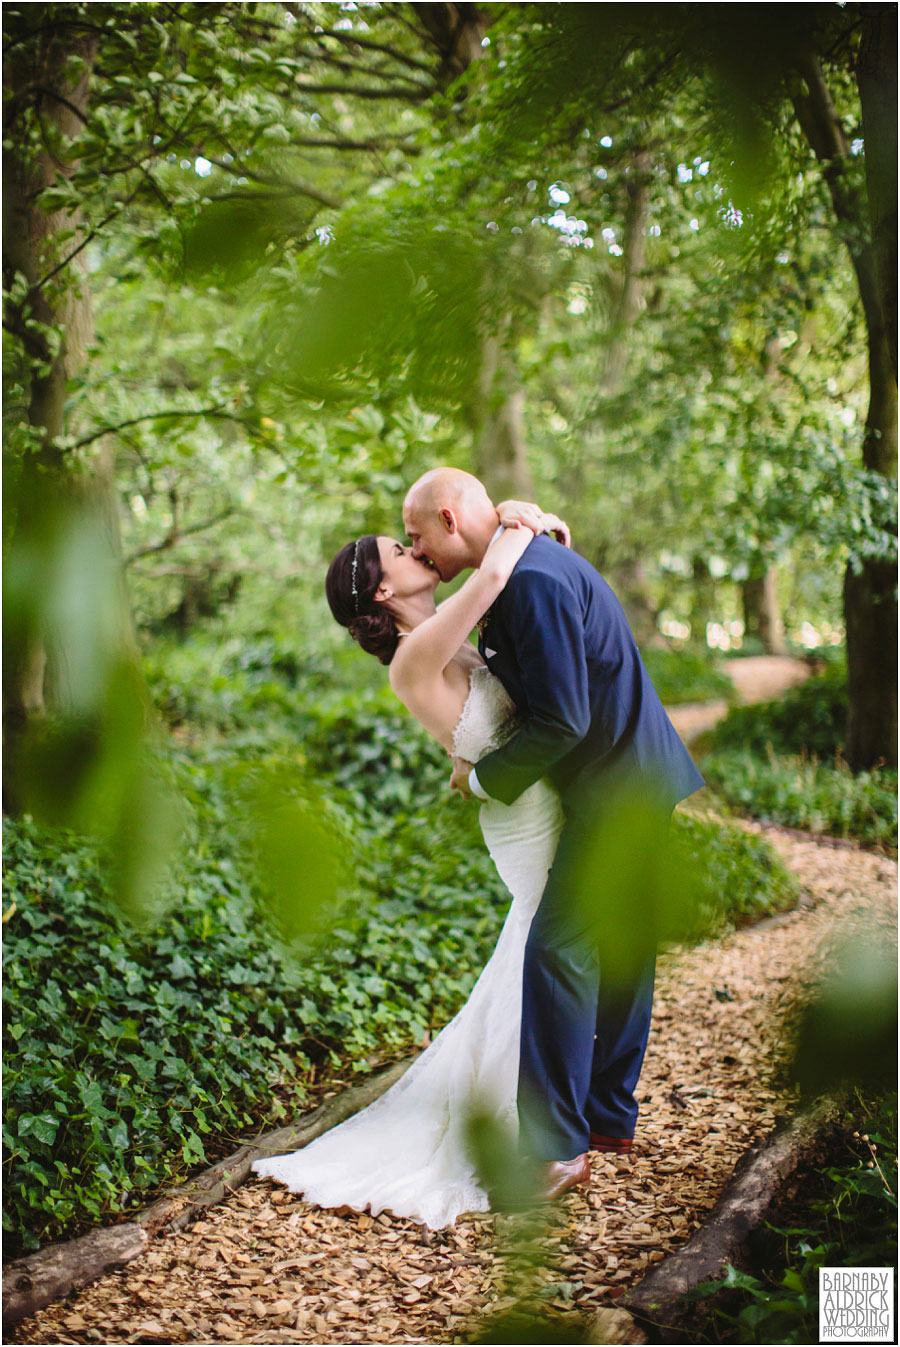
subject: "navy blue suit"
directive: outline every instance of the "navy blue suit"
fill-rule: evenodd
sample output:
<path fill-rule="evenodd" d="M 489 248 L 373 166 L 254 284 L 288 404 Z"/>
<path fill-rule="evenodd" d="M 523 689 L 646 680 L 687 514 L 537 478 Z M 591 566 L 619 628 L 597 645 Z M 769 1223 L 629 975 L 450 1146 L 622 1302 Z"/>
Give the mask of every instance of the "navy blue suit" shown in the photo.
<path fill-rule="evenodd" d="M 602 895 L 582 892 L 585 882 L 603 887 L 602 854 L 587 871 L 584 858 L 608 828 L 615 829 L 616 810 L 639 806 L 651 824 L 641 835 L 649 845 L 662 840 L 673 806 L 704 783 L 666 714 L 644 667 L 620 603 L 598 572 L 578 554 L 541 535 L 530 545 L 489 613 L 478 646 L 491 671 L 500 678 L 524 718 L 521 727 L 506 744 L 477 763 L 478 780 L 489 796 L 510 803 L 542 776 L 559 788 L 566 818 L 554 863 L 526 945 L 519 1089 L 520 1138 L 524 1150 L 543 1160 L 567 1160 L 587 1150 L 590 1131 L 613 1137 L 631 1137 L 637 1114 L 634 1095 L 651 1022 L 653 953 L 629 972 L 608 972 L 615 960 L 603 947 Z M 649 920 L 636 910 L 635 923 Z"/>

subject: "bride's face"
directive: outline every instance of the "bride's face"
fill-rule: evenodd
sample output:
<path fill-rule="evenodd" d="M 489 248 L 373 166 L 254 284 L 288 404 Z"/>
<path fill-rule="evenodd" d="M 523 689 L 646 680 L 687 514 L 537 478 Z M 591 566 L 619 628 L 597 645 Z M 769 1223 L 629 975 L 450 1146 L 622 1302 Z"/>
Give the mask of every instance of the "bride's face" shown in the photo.
<path fill-rule="evenodd" d="M 441 579 L 437 570 L 426 561 L 413 556 L 411 547 L 405 547 L 396 540 L 386 536 L 378 536 L 377 542 L 383 574 L 382 584 L 396 597 L 401 598 L 420 593 L 433 591 Z"/>

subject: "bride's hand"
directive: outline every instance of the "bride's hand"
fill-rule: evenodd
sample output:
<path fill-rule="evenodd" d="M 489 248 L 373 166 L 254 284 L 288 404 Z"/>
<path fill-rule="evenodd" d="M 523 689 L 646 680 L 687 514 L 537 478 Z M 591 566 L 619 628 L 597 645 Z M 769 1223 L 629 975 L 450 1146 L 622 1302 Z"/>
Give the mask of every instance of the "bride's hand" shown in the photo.
<path fill-rule="evenodd" d="M 571 547 L 570 532 L 567 525 L 556 515 L 542 512 L 537 504 L 514 500 L 508 500 L 500 503 L 496 508 L 499 522 L 507 528 L 518 524 L 529 528 L 535 534 L 549 532 L 566 547 Z"/>

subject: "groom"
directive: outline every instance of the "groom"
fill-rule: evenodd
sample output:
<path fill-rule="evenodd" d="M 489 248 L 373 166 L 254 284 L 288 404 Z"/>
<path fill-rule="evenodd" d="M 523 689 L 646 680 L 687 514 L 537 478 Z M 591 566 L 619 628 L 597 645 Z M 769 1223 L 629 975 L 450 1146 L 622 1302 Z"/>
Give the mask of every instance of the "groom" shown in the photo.
<path fill-rule="evenodd" d="M 610 905 L 625 903 L 621 851 L 633 842 L 635 868 L 646 850 L 662 846 L 672 808 L 704 783 L 664 711 L 641 660 L 621 606 L 600 575 L 582 556 L 540 535 L 527 550 L 482 624 L 478 650 L 518 707 L 522 723 L 512 738 L 476 765 L 455 758 L 451 786 L 465 795 L 511 803 L 539 778 L 548 777 L 559 790 L 566 818 L 555 857 L 525 950 L 518 1102 L 521 1151 L 542 1163 L 541 1197 L 548 1201 L 589 1178 L 588 1149 L 628 1152 L 638 1112 L 634 1096 L 649 1033 L 653 983 L 652 934 L 641 958 L 619 959 L 608 933 L 624 920 L 653 931 L 650 911 L 612 912 Z M 467 472 L 440 467 L 425 474 L 409 489 L 402 514 L 415 556 L 430 559 L 444 581 L 480 564 L 497 530 L 497 515 L 483 485 Z M 604 873 L 607 857 L 614 875 Z"/>

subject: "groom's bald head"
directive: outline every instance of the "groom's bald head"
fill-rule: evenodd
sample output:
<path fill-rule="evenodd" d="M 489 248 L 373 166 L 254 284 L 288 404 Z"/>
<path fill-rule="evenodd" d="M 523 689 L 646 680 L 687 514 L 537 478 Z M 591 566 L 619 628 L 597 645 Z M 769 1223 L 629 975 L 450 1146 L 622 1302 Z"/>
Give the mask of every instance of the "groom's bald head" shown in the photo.
<path fill-rule="evenodd" d="M 493 506 L 484 485 L 473 475 L 460 469 L 449 467 L 440 467 L 427 471 L 409 488 L 404 505 L 404 517 L 407 510 L 421 511 L 439 509 L 445 504 L 466 508 L 485 508 L 493 512 Z"/>
<path fill-rule="evenodd" d="M 484 485 L 471 474 L 457 468 L 441 467 L 426 472 L 409 489 L 403 507 L 404 524 L 413 544 L 413 555 L 426 557 L 433 562 L 443 580 L 449 580 L 461 571 L 479 565 L 497 526 L 497 516 Z"/>

